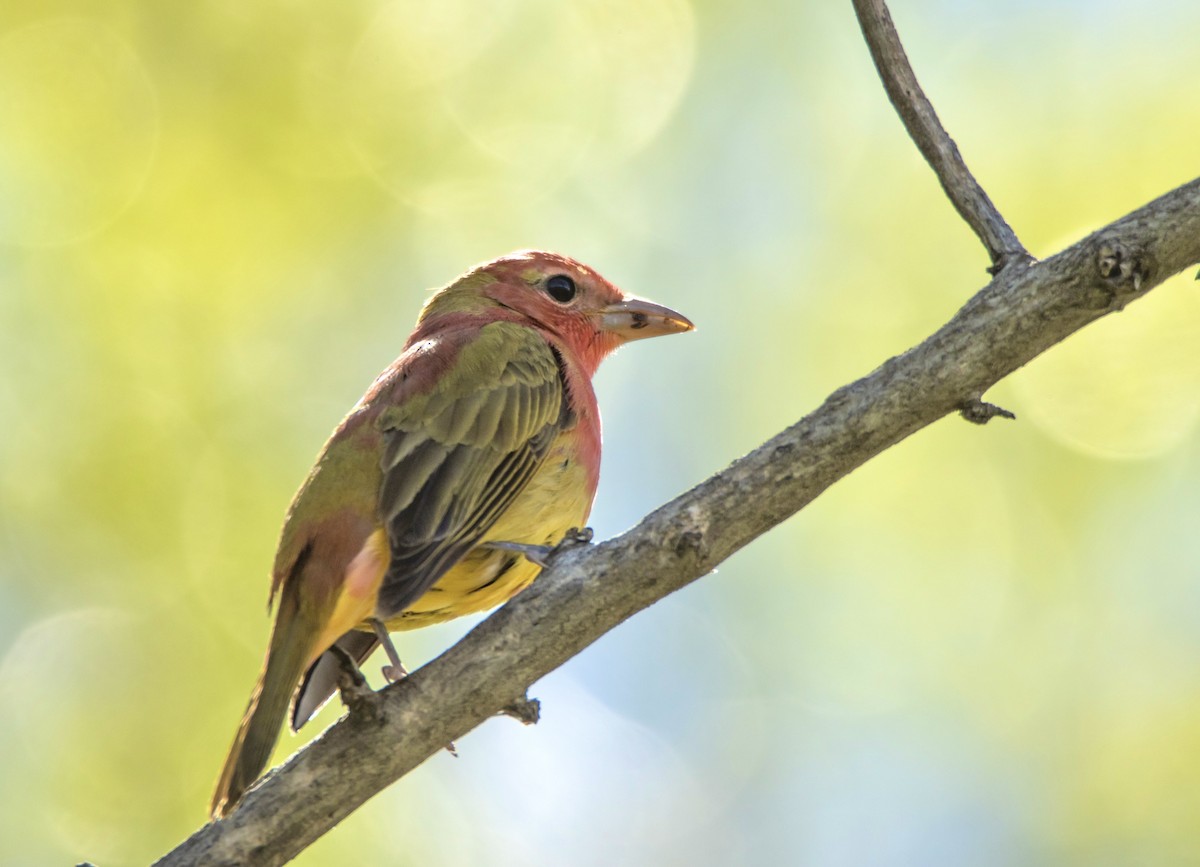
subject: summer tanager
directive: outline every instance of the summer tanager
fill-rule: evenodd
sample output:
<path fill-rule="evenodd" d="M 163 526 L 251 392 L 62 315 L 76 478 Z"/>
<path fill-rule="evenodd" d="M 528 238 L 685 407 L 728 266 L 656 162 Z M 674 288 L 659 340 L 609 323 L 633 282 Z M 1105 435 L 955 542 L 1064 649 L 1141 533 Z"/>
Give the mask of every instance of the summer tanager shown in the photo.
<path fill-rule="evenodd" d="M 407 630 L 493 607 L 528 585 L 541 567 L 519 551 L 553 546 L 587 520 L 597 485 L 601 450 L 600 420 L 591 379 L 603 358 L 626 341 L 692 330 L 692 323 L 673 310 L 624 294 L 590 268 L 559 254 L 525 251 L 475 267 L 428 298 L 402 353 L 377 379 L 332 434 L 288 510 L 275 560 L 270 598 L 278 606 L 264 665 L 210 803 L 213 817 L 226 815 L 265 768 L 290 705 L 292 730 L 304 724 L 335 691 L 339 666 L 333 644 L 361 664 L 390 630 Z"/>

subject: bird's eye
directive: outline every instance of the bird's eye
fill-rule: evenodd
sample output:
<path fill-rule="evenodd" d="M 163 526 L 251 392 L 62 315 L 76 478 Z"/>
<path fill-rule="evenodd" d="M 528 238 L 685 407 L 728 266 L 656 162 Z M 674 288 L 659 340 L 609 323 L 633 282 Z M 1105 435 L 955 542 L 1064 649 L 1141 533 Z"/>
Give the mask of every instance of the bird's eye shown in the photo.
<path fill-rule="evenodd" d="M 557 274 L 550 277 L 546 282 L 545 287 L 548 294 L 556 301 L 562 304 L 567 304 L 573 300 L 577 291 L 576 284 L 569 276 L 562 274 Z"/>

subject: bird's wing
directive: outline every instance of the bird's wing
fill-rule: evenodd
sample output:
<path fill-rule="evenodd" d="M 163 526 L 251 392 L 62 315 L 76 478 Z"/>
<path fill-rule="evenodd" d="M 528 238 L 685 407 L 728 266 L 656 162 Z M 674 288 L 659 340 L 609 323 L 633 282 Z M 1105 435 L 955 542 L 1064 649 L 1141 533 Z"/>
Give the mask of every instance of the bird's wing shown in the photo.
<path fill-rule="evenodd" d="M 433 387 L 381 412 L 377 423 L 384 436 L 379 509 L 389 541 L 391 561 L 379 592 L 378 611 L 385 619 L 398 614 L 422 596 L 450 568 L 478 542 L 530 480 L 557 434 L 569 424 L 571 417 L 557 354 L 536 331 L 510 323 L 491 323 L 459 350 L 458 356 Z"/>

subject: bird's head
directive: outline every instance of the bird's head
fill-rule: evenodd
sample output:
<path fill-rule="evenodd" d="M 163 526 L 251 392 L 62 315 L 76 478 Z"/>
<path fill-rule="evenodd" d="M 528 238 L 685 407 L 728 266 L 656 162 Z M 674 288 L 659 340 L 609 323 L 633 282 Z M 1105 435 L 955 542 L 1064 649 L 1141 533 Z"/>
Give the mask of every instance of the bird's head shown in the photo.
<path fill-rule="evenodd" d="M 563 255 L 541 251 L 519 251 L 477 266 L 433 295 L 424 307 L 419 324 L 433 324 L 429 320 L 447 316 L 477 315 L 524 321 L 551 333 L 571 349 L 591 373 L 605 356 L 627 341 L 689 331 L 695 327 L 686 317 L 664 306 L 625 294 L 588 266 Z"/>

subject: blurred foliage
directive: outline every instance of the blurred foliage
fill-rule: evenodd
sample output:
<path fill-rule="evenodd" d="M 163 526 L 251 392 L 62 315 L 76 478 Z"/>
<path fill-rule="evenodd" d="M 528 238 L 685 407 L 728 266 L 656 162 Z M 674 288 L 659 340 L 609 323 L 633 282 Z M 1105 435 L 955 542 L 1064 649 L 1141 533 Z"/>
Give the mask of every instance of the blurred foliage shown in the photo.
<path fill-rule="evenodd" d="M 486 2 L 11 0 L 0 6 L 0 688 L 0 863 L 144 864 L 196 828 L 265 647 L 267 571 L 282 512 L 325 435 L 403 342 L 425 293 L 471 264 L 520 246 L 558 249 L 594 264 L 620 285 L 682 309 L 701 326 L 697 334 L 625 350 L 598 376 L 608 453 L 593 525 L 607 537 L 816 406 L 827 393 L 923 338 L 983 283 L 985 258 L 905 136 L 879 88 L 848 3 L 726 4 L 664 0 Z M 991 396 L 1021 419 L 979 429 L 948 419 L 885 454 L 707 578 L 625 625 L 535 688 L 546 709 L 536 729 L 491 722 L 373 801 L 297 861 L 303 864 L 1192 864 L 1200 855 L 1200 628 L 1200 303 L 1186 274 L 1020 371 Z M 1199 7 L 1193 3 L 896 1 L 893 11 L 923 83 L 981 180 L 1034 253 L 1044 255 L 1196 174 Z M 404 636 L 413 663 L 450 644 L 468 622 Z M 284 737 L 280 760 L 303 741 Z"/>

